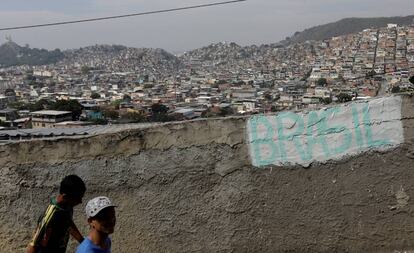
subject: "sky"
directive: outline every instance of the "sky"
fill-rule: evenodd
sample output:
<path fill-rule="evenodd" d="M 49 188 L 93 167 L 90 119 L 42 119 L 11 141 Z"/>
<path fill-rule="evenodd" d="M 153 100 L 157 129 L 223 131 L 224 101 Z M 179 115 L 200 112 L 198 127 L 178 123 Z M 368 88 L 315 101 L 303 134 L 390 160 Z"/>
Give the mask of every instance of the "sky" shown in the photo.
<path fill-rule="evenodd" d="M 224 41 L 237 43 L 241 45 L 261 44 L 277 42 L 294 33 L 314 26 L 336 21 L 348 17 L 377 17 L 414 15 L 414 0 L 247 0 L 247 1 L 224 6 L 219 6 L 175 12 L 88 23 L 0 32 L 0 43 L 5 43 L 5 36 L 11 36 L 12 40 L 21 45 L 29 44 L 31 47 L 53 49 L 58 48 L 63 49 L 76 48 L 98 44 L 116 44 L 134 47 L 141 47 L 162 48 L 174 54 Z M 119 15 L 217 2 L 223 0 L 72 0 L 68 1 L 56 0 L 2 0 L 0 6 L 0 28 L 16 26 L 20 26 L 106 16 Z"/>

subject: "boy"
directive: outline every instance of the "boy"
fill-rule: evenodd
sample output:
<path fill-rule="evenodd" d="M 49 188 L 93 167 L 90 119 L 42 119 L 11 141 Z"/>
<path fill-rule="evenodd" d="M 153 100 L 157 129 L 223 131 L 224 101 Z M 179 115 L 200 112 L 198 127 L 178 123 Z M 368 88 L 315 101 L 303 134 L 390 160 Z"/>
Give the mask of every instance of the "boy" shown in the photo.
<path fill-rule="evenodd" d="M 56 198 L 52 199 L 44 214 L 40 218 L 32 240 L 27 248 L 27 253 L 65 253 L 70 233 L 80 244 L 83 240 L 83 237 L 72 220 L 73 212 L 73 207 L 81 203 L 86 189 L 85 185 L 82 179 L 75 175 L 66 176 L 61 182 L 59 193 Z"/>
<path fill-rule="evenodd" d="M 115 207 L 112 203 L 107 197 L 101 196 L 102 197 L 97 197 L 89 201 L 88 202 L 85 209 L 88 221 L 90 227 L 90 231 L 89 235 L 79 246 L 76 253 L 111 253 L 111 241 L 109 237 L 114 231 L 114 227 L 116 222 L 115 211 Z"/>

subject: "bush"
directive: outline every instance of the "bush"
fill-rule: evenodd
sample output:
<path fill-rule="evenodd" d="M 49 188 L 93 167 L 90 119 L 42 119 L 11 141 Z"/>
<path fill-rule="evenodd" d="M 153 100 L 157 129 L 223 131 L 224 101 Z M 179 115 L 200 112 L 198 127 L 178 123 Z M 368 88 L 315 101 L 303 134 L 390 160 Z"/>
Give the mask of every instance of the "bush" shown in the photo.
<path fill-rule="evenodd" d="M 124 119 L 132 123 L 137 123 L 146 122 L 146 116 L 138 112 L 128 112 L 120 117 L 122 118 L 120 119 Z"/>
<path fill-rule="evenodd" d="M 101 98 L 100 94 L 96 93 L 92 93 L 91 96 L 92 99 L 97 99 Z"/>
<path fill-rule="evenodd" d="M 111 109 L 107 109 L 103 111 L 103 114 L 106 119 L 116 120 L 119 119 L 119 112 L 115 110 Z"/>
<path fill-rule="evenodd" d="M 327 82 L 327 79 L 323 78 L 321 78 L 317 81 L 317 85 L 320 86 L 326 86 Z"/>
<path fill-rule="evenodd" d="M 399 86 L 393 86 L 391 90 L 392 93 L 399 93 L 401 90 Z"/>
<path fill-rule="evenodd" d="M 346 93 L 339 93 L 341 94 L 337 95 L 337 98 L 339 102 L 343 103 L 348 102 L 352 100 L 352 96 Z"/>

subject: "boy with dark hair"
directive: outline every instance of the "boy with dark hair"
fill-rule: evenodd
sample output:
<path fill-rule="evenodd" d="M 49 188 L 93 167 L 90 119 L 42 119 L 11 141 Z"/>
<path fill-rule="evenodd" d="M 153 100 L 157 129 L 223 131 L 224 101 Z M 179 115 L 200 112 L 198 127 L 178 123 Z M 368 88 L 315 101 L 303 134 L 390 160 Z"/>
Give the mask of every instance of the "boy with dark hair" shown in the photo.
<path fill-rule="evenodd" d="M 48 207 L 44 213 L 39 219 L 38 224 L 33 237 L 27 248 L 27 253 L 65 253 L 70 233 L 80 244 L 83 240 L 83 238 L 73 221 L 73 207 L 81 203 L 86 189 L 85 185 L 82 179 L 76 175 L 68 175 L 61 181 L 59 193 L 56 198 L 52 199 Z"/>

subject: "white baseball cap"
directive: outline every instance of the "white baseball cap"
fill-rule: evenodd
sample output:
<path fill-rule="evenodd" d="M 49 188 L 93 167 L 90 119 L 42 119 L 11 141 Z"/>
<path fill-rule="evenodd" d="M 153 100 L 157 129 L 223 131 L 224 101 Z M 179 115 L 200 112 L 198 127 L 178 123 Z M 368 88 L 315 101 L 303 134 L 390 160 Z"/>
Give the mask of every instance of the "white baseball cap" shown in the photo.
<path fill-rule="evenodd" d="M 114 205 L 108 197 L 103 196 L 99 196 L 89 200 L 85 208 L 85 211 L 88 218 L 94 217 L 96 215 L 102 210 L 107 207 L 116 207 L 116 205 Z"/>

